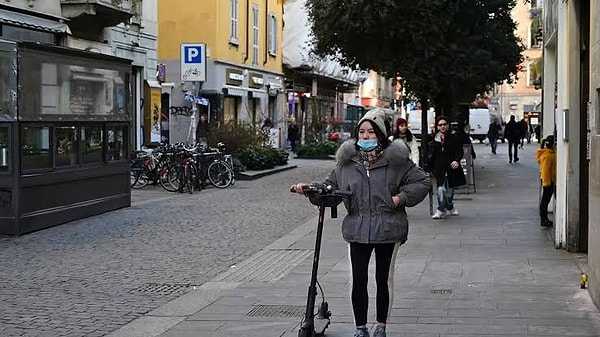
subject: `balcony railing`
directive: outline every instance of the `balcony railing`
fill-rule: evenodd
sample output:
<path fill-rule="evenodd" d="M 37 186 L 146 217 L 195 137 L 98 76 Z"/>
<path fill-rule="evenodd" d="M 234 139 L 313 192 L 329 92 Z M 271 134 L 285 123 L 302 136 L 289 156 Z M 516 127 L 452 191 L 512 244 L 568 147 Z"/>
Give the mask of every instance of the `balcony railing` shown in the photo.
<path fill-rule="evenodd" d="M 128 22 L 130 18 L 134 15 L 135 6 L 134 2 L 139 2 L 139 0 L 60 0 L 62 12 L 62 16 L 69 18 L 72 25 L 85 27 L 91 25 L 98 27 L 112 27 L 124 22 Z"/>

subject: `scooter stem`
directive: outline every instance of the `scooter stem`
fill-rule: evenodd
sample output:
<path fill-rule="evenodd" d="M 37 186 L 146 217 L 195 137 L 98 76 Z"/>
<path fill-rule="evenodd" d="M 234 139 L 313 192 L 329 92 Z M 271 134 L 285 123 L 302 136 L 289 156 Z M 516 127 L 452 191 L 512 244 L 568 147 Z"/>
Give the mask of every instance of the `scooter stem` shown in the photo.
<path fill-rule="evenodd" d="M 313 261 L 313 265 L 310 284 L 308 291 L 307 302 L 304 322 L 298 333 L 298 337 L 315 337 L 314 320 L 314 309 L 317 292 L 316 286 L 320 253 L 320 249 L 322 237 L 325 209 L 326 208 L 323 201 L 319 206 L 319 214 Z"/>

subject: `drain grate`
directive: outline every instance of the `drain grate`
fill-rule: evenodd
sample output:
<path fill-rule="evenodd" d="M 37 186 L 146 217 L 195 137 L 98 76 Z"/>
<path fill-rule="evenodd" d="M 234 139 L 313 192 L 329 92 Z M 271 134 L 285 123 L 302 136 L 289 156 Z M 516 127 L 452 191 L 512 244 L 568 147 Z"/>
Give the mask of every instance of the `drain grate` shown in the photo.
<path fill-rule="evenodd" d="M 452 289 L 431 289 L 431 294 L 452 294 Z"/>
<path fill-rule="evenodd" d="M 247 316 L 260 317 L 301 317 L 305 314 L 306 308 L 305 306 L 293 305 L 257 305 L 247 313 Z"/>
<path fill-rule="evenodd" d="M 192 285 L 188 284 L 166 283 L 147 283 L 133 290 L 135 292 L 147 294 L 166 296 L 170 295 L 184 292 L 188 290 Z"/>

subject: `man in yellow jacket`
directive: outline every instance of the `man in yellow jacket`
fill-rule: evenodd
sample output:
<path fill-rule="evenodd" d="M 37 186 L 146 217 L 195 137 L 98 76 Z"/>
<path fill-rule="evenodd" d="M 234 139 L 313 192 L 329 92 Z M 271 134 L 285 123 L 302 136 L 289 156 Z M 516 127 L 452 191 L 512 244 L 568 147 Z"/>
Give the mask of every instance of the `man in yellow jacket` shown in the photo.
<path fill-rule="evenodd" d="M 546 227 L 552 227 L 553 223 L 548 218 L 548 205 L 555 190 L 556 178 L 556 156 L 554 146 L 554 136 L 550 135 L 542 141 L 541 148 L 536 150 L 536 159 L 540 167 L 540 174 L 543 190 L 540 202 L 539 209 L 541 220 L 541 226 Z"/>

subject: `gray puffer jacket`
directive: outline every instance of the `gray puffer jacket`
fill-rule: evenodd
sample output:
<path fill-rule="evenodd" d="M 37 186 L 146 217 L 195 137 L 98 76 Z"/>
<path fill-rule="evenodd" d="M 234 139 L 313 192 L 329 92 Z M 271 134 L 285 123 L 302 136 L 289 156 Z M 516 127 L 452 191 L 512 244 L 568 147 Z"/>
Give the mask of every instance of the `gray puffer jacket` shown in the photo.
<path fill-rule="evenodd" d="M 405 144 L 402 140 L 397 140 L 384 150 L 384 155 L 371 165 L 368 173 L 357 153 L 355 146 L 355 140 L 348 140 L 341 145 L 336 154 L 337 164 L 324 183 L 332 185 L 334 189 L 352 191 L 352 197 L 343 201 L 348 213 L 342 221 L 342 233 L 345 240 L 349 242 L 370 243 L 386 243 L 399 242 L 403 243 L 407 240 L 408 228 L 408 221 L 405 207 L 415 206 L 423 200 L 429 191 L 430 180 L 424 171 L 409 160 L 409 151 Z M 392 196 L 399 196 L 401 201 L 399 207 L 394 207 Z"/>

